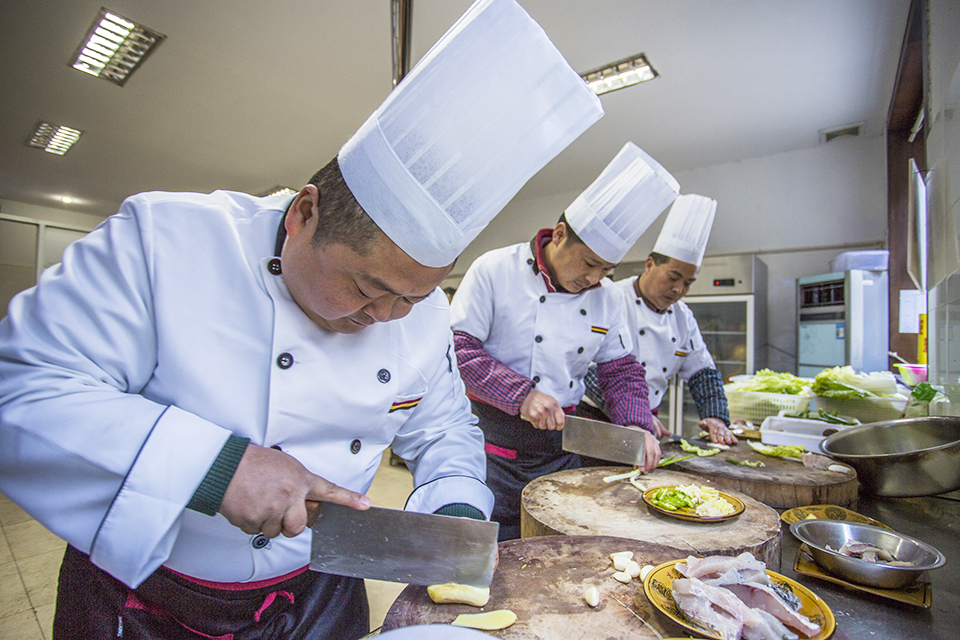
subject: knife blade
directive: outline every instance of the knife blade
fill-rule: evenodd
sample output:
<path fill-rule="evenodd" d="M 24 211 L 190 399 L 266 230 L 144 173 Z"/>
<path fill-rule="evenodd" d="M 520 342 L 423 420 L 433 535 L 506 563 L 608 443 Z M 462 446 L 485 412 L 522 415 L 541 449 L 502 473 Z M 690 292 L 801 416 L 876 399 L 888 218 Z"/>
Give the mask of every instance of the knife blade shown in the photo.
<path fill-rule="evenodd" d="M 365 578 L 427 586 L 449 582 L 481 587 L 490 586 L 497 557 L 498 523 L 457 517 L 427 514 L 373 507 L 364 511 L 326 502 L 321 504 L 319 515 L 313 525 L 310 568 L 316 571 L 352 577 Z"/>
<path fill-rule="evenodd" d="M 581 417 L 577 416 L 567 416 L 565 425 L 562 432 L 562 450 L 604 460 L 630 465 L 642 465 L 644 461 L 644 437 L 645 431 Z"/>

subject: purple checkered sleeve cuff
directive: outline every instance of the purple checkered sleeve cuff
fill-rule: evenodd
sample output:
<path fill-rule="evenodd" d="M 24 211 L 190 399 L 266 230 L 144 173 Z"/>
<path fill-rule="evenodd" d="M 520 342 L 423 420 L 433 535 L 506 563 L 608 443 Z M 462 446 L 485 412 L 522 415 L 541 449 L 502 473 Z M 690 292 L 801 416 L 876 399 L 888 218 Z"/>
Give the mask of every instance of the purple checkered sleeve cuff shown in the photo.
<path fill-rule="evenodd" d="M 704 368 L 694 374 L 690 379 L 688 385 L 692 396 L 697 407 L 699 416 L 701 420 L 708 418 L 717 418 L 730 425 L 728 405 L 723 386 L 723 380 L 719 371 L 712 368 Z"/>
<path fill-rule="evenodd" d="M 645 377 L 645 370 L 632 354 L 613 360 L 597 364 L 597 382 L 605 402 L 607 413 L 613 423 L 624 425 L 637 425 L 656 435 L 648 396 L 649 392 Z"/>
<path fill-rule="evenodd" d="M 454 331 L 454 343 L 459 369 L 469 397 L 494 407 L 510 415 L 518 415 L 523 401 L 529 394 L 534 385 L 532 380 L 514 371 L 490 355 L 483 347 L 482 341 L 472 335 L 459 331 Z"/>

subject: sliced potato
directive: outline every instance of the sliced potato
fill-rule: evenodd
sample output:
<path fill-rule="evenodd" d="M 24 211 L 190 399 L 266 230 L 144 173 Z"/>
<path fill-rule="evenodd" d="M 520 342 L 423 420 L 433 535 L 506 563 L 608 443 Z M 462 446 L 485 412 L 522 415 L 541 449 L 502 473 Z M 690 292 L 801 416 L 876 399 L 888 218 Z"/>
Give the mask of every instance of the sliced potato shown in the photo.
<path fill-rule="evenodd" d="M 485 606 L 489 599 L 489 587 L 481 588 L 454 583 L 444 583 L 446 584 L 432 585 L 427 587 L 428 594 L 432 601 L 439 604 L 448 603 L 453 603 L 466 604 L 479 607 Z"/>
<path fill-rule="evenodd" d="M 460 614 L 451 624 L 454 626 L 467 627 L 482 630 L 496 630 L 506 628 L 513 624 L 517 618 L 516 614 L 512 610 L 503 609 L 483 613 L 473 614 Z"/>

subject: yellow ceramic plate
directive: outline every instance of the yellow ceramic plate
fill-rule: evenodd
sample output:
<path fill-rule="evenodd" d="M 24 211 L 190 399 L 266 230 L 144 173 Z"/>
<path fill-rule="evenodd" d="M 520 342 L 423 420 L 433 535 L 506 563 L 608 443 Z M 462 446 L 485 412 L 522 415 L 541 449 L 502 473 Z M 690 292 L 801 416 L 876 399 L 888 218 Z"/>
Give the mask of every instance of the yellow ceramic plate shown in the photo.
<path fill-rule="evenodd" d="M 651 509 L 659 513 L 682 520 L 694 522 L 722 522 L 736 517 L 743 513 L 745 509 L 745 504 L 737 498 L 729 494 L 723 492 L 719 492 L 720 498 L 731 504 L 734 508 L 734 512 L 726 515 L 709 517 L 697 515 L 695 509 L 687 507 L 672 511 L 661 507 L 653 503 L 651 499 L 652 495 L 658 490 L 663 488 L 674 489 L 680 485 L 668 485 L 651 488 L 643 492 L 642 497 L 645 504 Z"/>
<path fill-rule="evenodd" d="M 868 524 L 892 530 L 890 527 L 878 521 L 853 511 L 834 505 L 810 505 L 789 509 L 781 514 L 781 520 L 788 525 L 800 520 L 809 519 L 826 519 L 858 523 Z"/>
<path fill-rule="evenodd" d="M 648 575 L 644 583 L 644 592 L 655 608 L 668 617 L 685 628 L 703 637 L 718 640 L 722 638 L 692 624 L 681 613 L 672 595 L 672 584 L 674 580 L 684 577 L 674 567 L 679 562 L 686 562 L 685 559 L 669 561 L 654 568 Z M 831 637 L 836 627 L 836 620 L 826 603 L 804 586 L 786 577 L 768 570 L 767 574 L 773 582 L 791 591 L 800 600 L 801 606 L 799 612 L 807 617 L 815 624 L 820 625 L 820 631 L 809 640 L 825 640 Z"/>
<path fill-rule="evenodd" d="M 848 588 L 865 592 L 914 606 L 929 608 L 932 604 L 932 588 L 930 582 L 920 581 L 910 585 L 896 589 L 883 589 L 856 584 L 830 574 L 817 565 L 807 545 L 801 544 L 797 553 L 793 571 L 799 574 L 820 579 L 844 586 Z"/>

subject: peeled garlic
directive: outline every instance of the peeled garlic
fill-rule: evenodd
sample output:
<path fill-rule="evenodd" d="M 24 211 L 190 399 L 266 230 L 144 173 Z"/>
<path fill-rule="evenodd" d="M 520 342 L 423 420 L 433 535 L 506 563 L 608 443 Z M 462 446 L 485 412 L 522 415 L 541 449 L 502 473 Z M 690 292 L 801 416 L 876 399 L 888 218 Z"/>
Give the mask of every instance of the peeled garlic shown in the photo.
<path fill-rule="evenodd" d="M 595 586 L 590 586 L 583 592 L 583 597 L 586 603 L 591 607 L 596 607 L 599 603 L 599 589 Z"/>
<path fill-rule="evenodd" d="M 641 581 L 645 581 L 648 574 L 654 569 L 654 565 L 645 565 L 641 570 L 639 576 Z"/>
<path fill-rule="evenodd" d="M 632 581 L 632 577 L 627 573 L 622 571 L 619 571 L 612 574 L 612 577 L 622 583 L 627 584 Z"/>
<path fill-rule="evenodd" d="M 628 564 L 624 571 L 633 578 L 639 576 L 641 569 L 638 563 L 632 560 Z"/>

